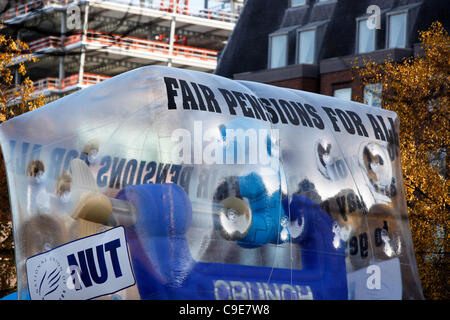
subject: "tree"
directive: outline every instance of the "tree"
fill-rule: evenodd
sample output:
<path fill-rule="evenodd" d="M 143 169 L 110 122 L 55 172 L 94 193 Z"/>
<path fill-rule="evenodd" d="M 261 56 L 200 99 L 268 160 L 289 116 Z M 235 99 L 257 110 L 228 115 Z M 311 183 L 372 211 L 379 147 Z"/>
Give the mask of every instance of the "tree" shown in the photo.
<path fill-rule="evenodd" d="M 2 34 L 3 26 L 0 26 L 0 123 L 5 121 L 13 117 L 37 108 L 44 104 L 44 97 L 41 95 L 35 96 L 33 83 L 27 75 L 26 67 L 26 63 L 38 61 L 30 53 L 27 44 L 23 42 Z M 14 290 L 16 276 L 14 254 L 14 244 L 12 232 L 11 213 L 9 203 L 9 197 L 6 178 L 6 172 L 2 154 L 0 151 L 0 298 Z M 13 74 L 16 70 L 23 80 L 16 84 Z"/>
<path fill-rule="evenodd" d="M 380 65 L 371 60 L 364 60 L 361 68 L 354 68 L 356 76 L 360 79 L 362 86 L 377 83 L 381 91 L 372 93 L 381 95 L 382 108 L 397 112 L 401 125 L 400 140 L 402 166 L 405 186 L 405 191 L 411 229 L 419 272 L 425 297 L 429 299 L 450 299 L 449 256 L 449 222 L 448 171 L 449 115 L 448 111 L 449 101 L 450 69 L 450 37 L 440 22 L 434 22 L 428 30 L 419 32 L 422 53 L 401 62 L 394 62 L 389 59 Z"/>

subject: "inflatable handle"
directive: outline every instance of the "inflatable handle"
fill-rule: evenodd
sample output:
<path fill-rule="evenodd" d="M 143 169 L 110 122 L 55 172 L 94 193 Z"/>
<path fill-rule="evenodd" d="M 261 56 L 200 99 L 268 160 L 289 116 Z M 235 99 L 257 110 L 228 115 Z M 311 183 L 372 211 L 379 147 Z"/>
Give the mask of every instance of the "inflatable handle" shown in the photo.
<path fill-rule="evenodd" d="M 144 184 L 146 185 L 128 186 L 122 189 L 115 198 L 132 202 L 138 212 L 136 225 L 126 228 L 126 230 L 139 291 L 144 297 L 147 292 L 161 291 L 154 287 L 163 285 L 171 287 L 180 287 L 194 263 L 190 253 L 185 233 L 189 229 L 192 217 L 191 203 L 183 189 L 176 184 Z M 138 280 L 147 279 L 144 281 Z"/>
<path fill-rule="evenodd" d="M 241 196 L 248 199 L 252 213 L 252 224 L 246 236 L 237 242 L 241 247 L 250 248 L 258 247 L 269 243 L 278 244 L 289 240 L 289 238 L 281 239 L 280 235 L 282 229 L 281 222 L 285 215 L 281 205 L 281 195 L 279 191 L 269 195 L 262 179 L 260 175 L 253 172 L 246 176 L 239 177 L 239 187 Z"/>
<path fill-rule="evenodd" d="M 300 273 L 311 271 L 315 274 L 314 279 L 318 277 L 323 284 L 328 288 L 321 293 L 324 299 L 347 299 L 347 287 L 345 257 L 345 243 L 333 232 L 334 222 L 331 217 L 316 204 L 306 197 L 293 194 L 290 203 L 287 198 L 283 199 L 283 207 L 285 212 L 289 212 L 291 225 L 291 237 L 292 241 L 298 243 L 302 250 L 302 265 L 303 269 Z M 293 228 L 297 228 L 302 231 L 294 235 Z"/>

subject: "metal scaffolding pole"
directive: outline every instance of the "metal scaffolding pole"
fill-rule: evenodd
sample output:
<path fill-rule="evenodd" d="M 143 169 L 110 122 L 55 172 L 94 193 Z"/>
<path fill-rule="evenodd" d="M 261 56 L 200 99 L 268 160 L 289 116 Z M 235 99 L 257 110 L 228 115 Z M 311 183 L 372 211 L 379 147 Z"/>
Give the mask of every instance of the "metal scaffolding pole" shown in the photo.
<path fill-rule="evenodd" d="M 20 83 L 20 75 L 18 69 L 19 68 L 15 68 L 14 75 L 15 86 L 18 86 Z M 17 33 L 17 40 L 21 40 L 21 32 L 20 29 Z"/>
<path fill-rule="evenodd" d="M 171 67 L 172 65 L 172 59 L 173 55 L 174 41 L 176 24 L 176 20 L 175 16 L 172 16 L 172 18 L 170 28 L 170 34 L 169 45 L 169 49 L 168 66 Z"/>
<path fill-rule="evenodd" d="M 80 86 L 82 85 L 83 81 L 84 72 L 85 58 L 85 45 L 87 37 L 88 21 L 89 7 L 89 3 L 88 1 L 85 5 L 85 9 L 84 13 L 82 29 L 81 46 L 80 61 L 80 65 L 78 78 L 78 82 Z"/>
<path fill-rule="evenodd" d="M 65 42 L 66 27 L 67 15 L 65 11 L 61 16 L 61 28 L 60 26 L 61 37 L 60 35 L 61 43 L 62 54 L 59 58 L 59 68 L 58 73 L 59 85 L 61 89 L 63 85 L 63 80 L 65 77 L 65 71 L 64 67 L 65 63 L 65 48 L 64 50 Z"/>

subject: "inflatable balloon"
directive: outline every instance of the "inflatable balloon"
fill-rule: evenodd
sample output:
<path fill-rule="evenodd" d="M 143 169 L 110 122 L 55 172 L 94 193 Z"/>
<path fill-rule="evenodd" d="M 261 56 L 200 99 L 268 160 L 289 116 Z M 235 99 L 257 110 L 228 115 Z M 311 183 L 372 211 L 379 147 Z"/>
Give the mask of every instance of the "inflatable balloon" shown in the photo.
<path fill-rule="evenodd" d="M 14 229 L 19 299 L 326 299 L 423 299 L 414 255 L 405 202 L 398 141 L 399 119 L 393 112 L 327 96 L 251 82 L 236 81 L 205 73 L 157 66 L 133 70 L 67 96 L 3 123 L 0 127 L 0 141 L 6 165 Z"/>

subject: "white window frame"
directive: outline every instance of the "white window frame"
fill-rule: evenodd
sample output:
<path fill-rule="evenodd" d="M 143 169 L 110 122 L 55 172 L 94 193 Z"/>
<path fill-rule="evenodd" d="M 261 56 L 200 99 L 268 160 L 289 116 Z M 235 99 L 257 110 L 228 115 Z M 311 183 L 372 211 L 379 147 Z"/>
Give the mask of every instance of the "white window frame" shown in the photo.
<path fill-rule="evenodd" d="M 315 3 L 315 5 L 319 5 L 331 3 L 335 3 L 338 1 L 336 0 L 316 0 Z"/>
<path fill-rule="evenodd" d="M 382 103 L 381 99 L 382 91 L 382 87 L 381 83 L 371 83 L 373 84 L 368 84 L 364 86 L 363 91 L 363 102 L 369 106 L 378 108 L 382 108 Z M 379 101 L 378 103 L 374 103 L 375 99 L 378 99 Z M 379 89 L 380 93 L 375 91 Z M 370 90 L 374 91 L 375 92 L 370 92 Z"/>
<path fill-rule="evenodd" d="M 377 50 L 377 37 L 378 37 L 377 33 L 377 29 L 373 29 L 374 35 L 373 51 L 361 52 L 359 47 L 360 45 L 360 23 L 363 21 L 367 22 L 369 19 L 370 18 L 366 16 L 364 17 L 360 17 L 356 19 L 356 34 L 355 49 L 355 53 L 358 54 L 363 54 L 373 52 Z"/>
<path fill-rule="evenodd" d="M 401 48 L 408 48 L 409 46 L 408 36 L 409 24 L 409 12 L 408 8 L 403 10 L 388 12 L 386 15 L 386 43 L 385 47 L 388 49 Z M 405 33 L 404 46 L 402 47 L 390 47 L 390 31 L 391 33 L 390 26 L 390 18 L 393 16 L 398 15 L 402 15 L 403 13 L 406 17 L 405 28 Z"/>
<path fill-rule="evenodd" d="M 269 37 L 269 45 L 268 64 L 268 69 L 273 69 L 285 67 L 288 65 L 289 44 L 289 36 L 288 32 L 284 32 L 282 33 L 278 33 L 270 34 Z M 272 67 L 272 41 L 274 37 L 280 37 L 278 36 L 282 36 L 286 37 L 286 41 L 285 60 L 284 58 L 285 61 L 283 66 L 276 67 Z"/>
<path fill-rule="evenodd" d="M 296 33 L 296 47 L 295 58 L 296 64 L 316 64 L 317 62 L 317 27 L 310 27 L 312 28 L 299 29 Z M 300 34 L 303 32 L 307 32 L 309 31 L 314 31 L 313 52 L 313 61 L 309 63 L 301 63 L 300 60 L 300 49 L 301 51 Z"/>
<path fill-rule="evenodd" d="M 353 91 L 351 87 L 345 87 L 341 88 L 338 88 L 333 90 L 333 97 L 339 98 L 335 96 L 336 91 L 345 90 L 350 90 L 350 100 L 344 99 L 342 100 L 351 101 L 352 101 L 352 97 Z M 341 97 L 340 99 L 342 99 Z"/>
<path fill-rule="evenodd" d="M 299 7 L 308 5 L 308 0 L 304 0 L 304 3 L 299 4 L 295 4 L 294 5 L 293 0 L 290 0 L 290 7 Z"/>

